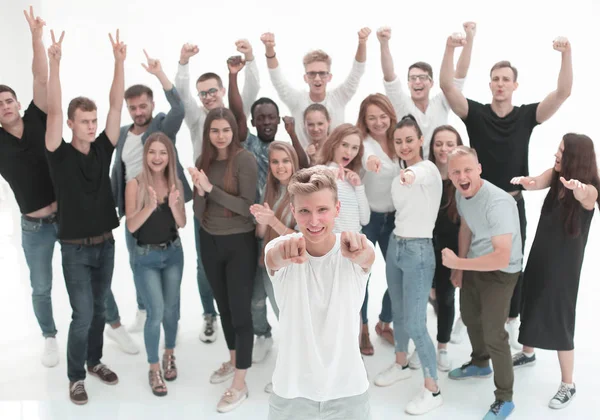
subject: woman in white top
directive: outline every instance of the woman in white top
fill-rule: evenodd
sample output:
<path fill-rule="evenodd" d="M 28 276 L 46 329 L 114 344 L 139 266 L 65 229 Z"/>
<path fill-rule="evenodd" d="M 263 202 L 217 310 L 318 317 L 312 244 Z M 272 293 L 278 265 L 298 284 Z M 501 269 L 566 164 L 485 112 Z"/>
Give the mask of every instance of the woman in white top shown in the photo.
<path fill-rule="evenodd" d="M 390 193 L 393 179 L 399 175 L 400 171 L 399 160 L 391 146 L 397 118 L 391 102 L 385 95 L 378 93 L 367 96 L 361 104 L 357 124 L 365 138 L 363 142 L 364 152 L 362 159 L 363 166 L 366 170 L 362 178 L 371 211 L 369 224 L 363 227 L 363 232 L 375 246 L 378 242 L 385 261 L 390 234 L 394 228 L 395 210 Z M 375 329 L 376 333 L 393 345 L 394 341 L 393 330 L 390 326 L 392 319 L 391 301 L 387 289 L 382 300 L 382 308 Z M 369 337 L 369 333 L 367 312 L 369 295 L 367 290 L 361 311 L 362 325 L 360 344 L 360 350 L 363 355 L 374 355 L 374 349 Z"/>
<path fill-rule="evenodd" d="M 424 387 L 406 407 L 406 412 L 413 415 L 424 414 L 442 405 L 443 401 L 437 382 L 438 378 L 435 347 L 428 333 L 426 324 L 428 299 L 436 265 L 432 239 L 434 226 L 438 213 L 442 192 L 442 180 L 437 167 L 431 161 L 423 159 L 423 137 L 420 128 L 412 115 L 407 115 L 397 124 L 394 133 L 393 146 L 397 156 L 403 161 L 401 173 L 392 182 L 391 193 L 396 211 L 395 228 L 389 240 L 387 255 L 386 274 L 393 311 L 394 332 L 396 347 L 396 360 L 389 368 L 377 375 L 374 383 L 379 386 L 387 386 L 411 376 L 407 357 L 409 338 L 414 341 L 424 376 Z"/>
<path fill-rule="evenodd" d="M 361 232 L 363 226 L 369 224 L 370 212 L 367 196 L 359 174 L 362 167 L 361 161 L 364 149 L 360 130 L 352 124 L 344 123 L 334 130 L 322 146 L 317 159 L 318 164 L 325 165 L 335 170 L 339 197 L 341 205 L 340 215 L 335 222 L 335 233 L 346 231 L 353 232 Z"/>

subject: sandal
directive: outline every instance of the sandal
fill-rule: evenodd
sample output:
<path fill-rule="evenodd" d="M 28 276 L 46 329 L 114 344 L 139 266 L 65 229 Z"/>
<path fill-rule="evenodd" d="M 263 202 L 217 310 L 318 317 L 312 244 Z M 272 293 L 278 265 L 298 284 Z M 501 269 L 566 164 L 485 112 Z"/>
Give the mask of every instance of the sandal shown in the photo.
<path fill-rule="evenodd" d="M 368 329 L 368 325 L 367 324 L 363 324 L 360 339 L 360 350 L 363 355 L 370 356 L 374 354 L 374 348 L 370 340 Z"/>
<path fill-rule="evenodd" d="M 177 377 L 177 368 L 175 362 L 175 358 L 174 354 L 166 354 L 166 352 L 163 356 L 163 364 L 164 376 L 165 380 L 170 381 L 174 381 Z"/>
<path fill-rule="evenodd" d="M 390 343 L 390 344 L 395 345 L 394 335 L 393 333 L 393 329 L 389 327 L 388 323 L 386 327 L 383 322 L 379 321 L 376 325 L 375 330 L 377 334 Z"/>
<path fill-rule="evenodd" d="M 149 379 L 149 383 L 152 391 L 155 396 L 163 396 L 167 395 L 167 388 L 165 383 L 163 379 L 162 372 L 159 370 L 150 370 L 148 374 Z"/>

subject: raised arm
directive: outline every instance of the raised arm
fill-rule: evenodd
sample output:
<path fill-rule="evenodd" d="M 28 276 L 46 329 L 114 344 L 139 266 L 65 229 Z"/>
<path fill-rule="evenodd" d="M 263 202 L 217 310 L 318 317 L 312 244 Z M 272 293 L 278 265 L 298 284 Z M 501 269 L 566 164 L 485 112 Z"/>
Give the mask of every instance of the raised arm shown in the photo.
<path fill-rule="evenodd" d="M 286 131 L 289 135 L 294 149 L 298 157 L 300 169 L 306 168 L 310 166 L 309 160 L 307 155 L 301 144 L 295 131 L 295 118 L 288 116 L 283 117 L 284 124 Z"/>
<path fill-rule="evenodd" d="M 241 94 L 244 113 L 246 116 L 250 115 L 251 106 L 257 99 L 260 88 L 260 80 L 258 67 L 255 60 L 252 47 L 248 40 L 242 39 L 236 42 L 237 51 L 244 55 L 245 69 L 244 75 L 245 75 L 243 90 Z"/>
<path fill-rule="evenodd" d="M 381 65 L 384 78 L 384 81 L 389 82 L 394 81 L 397 76 L 395 73 L 393 60 L 389 45 L 389 42 L 391 38 L 391 27 L 383 27 L 377 30 L 377 37 L 380 43 L 381 61 Z"/>
<path fill-rule="evenodd" d="M 261 40 L 265 46 L 267 61 L 271 82 L 279 97 L 289 109 L 293 112 L 297 107 L 298 100 L 302 97 L 303 92 L 292 87 L 292 86 L 284 75 L 278 62 L 274 48 L 275 44 L 274 35 L 271 33 L 266 33 L 261 36 Z"/>
<path fill-rule="evenodd" d="M 268 32 L 261 35 L 261 40 L 265 46 L 265 54 L 267 61 L 267 65 L 269 69 L 276 69 L 279 65 L 275 50 L 275 41 L 273 33 Z"/>
<path fill-rule="evenodd" d="M 367 48 L 366 46 L 368 38 L 371 32 L 371 28 L 365 27 L 358 31 L 358 39 L 359 37 L 358 45 L 355 57 L 355 60 L 360 63 L 365 63 L 367 56 Z"/>
<path fill-rule="evenodd" d="M 247 117 L 244 112 L 242 99 L 239 91 L 238 80 L 238 73 L 241 71 L 245 64 L 240 56 L 234 56 L 227 59 L 227 64 L 229 71 L 229 79 L 228 100 L 230 109 L 236 118 L 236 120 L 238 127 L 239 140 L 242 142 L 246 140 L 248 134 Z"/>
<path fill-rule="evenodd" d="M 342 84 L 335 88 L 331 94 L 331 103 L 335 103 L 342 106 L 347 104 L 355 94 L 358 89 L 361 77 L 362 77 L 365 71 L 366 51 L 366 44 L 368 37 L 371 32 L 370 28 L 363 28 L 358 32 L 359 42 L 353 65 L 349 74 Z"/>
<path fill-rule="evenodd" d="M 551 187 L 550 186 L 554 169 L 553 168 L 549 168 L 541 174 L 535 177 L 523 176 L 515 177 L 510 180 L 511 184 L 516 185 L 521 185 L 524 189 L 529 190 L 539 190 Z"/>
<path fill-rule="evenodd" d="M 190 129 L 196 125 L 200 118 L 201 110 L 193 96 L 190 89 L 189 63 L 189 59 L 199 52 L 198 45 L 184 44 L 181 49 L 180 59 L 178 63 L 178 70 L 175 77 L 175 86 L 184 105 L 185 111 L 185 123 Z"/>
<path fill-rule="evenodd" d="M 109 109 L 105 131 L 107 136 L 113 145 L 116 146 L 120 132 L 120 128 L 121 116 L 124 99 L 124 63 L 126 56 L 126 46 L 119 38 L 119 31 L 117 28 L 115 41 L 110 33 L 109 36 L 112 46 L 115 59 L 114 75 L 109 98 Z"/>
<path fill-rule="evenodd" d="M 476 22 L 465 22 L 463 26 L 466 36 L 466 42 L 464 45 L 458 60 L 454 76 L 455 79 L 462 79 L 466 78 L 470 66 L 473 43 L 476 31 Z"/>
<path fill-rule="evenodd" d="M 32 36 L 33 58 L 32 66 L 33 80 L 33 102 L 39 109 L 46 113 L 48 112 L 47 100 L 48 98 L 48 62 L 43 42 L 43 28 L 45 25 L 45 21 L 39 17 L 35 17 L 33 7 L 30 6 L 29 12 L 23 11 L 30 28 Z"/>
<path fill-rule="evenodd" d="M 536 113 L 536 119 L 538 123 L 542 123 L 551 118 L 570 95 L 573 82 L 573 74 L 571 48 L 570 42 L 565 37 L 558 37 L 553 43 L 553 48 L 561 53 L 561 67 L 558 78 L 557 89 L 552 92 L 538 105 Z"/>
<path fill-rule="evenodd" d="M 440 87 L 453 112 L 462 119 L 466 118 L 468 114 L 468 103 L 466 99 L 454 82 L 454 77 L 455 73 L 454 68 L 454 49 L 459 46 L 464 46 L 466 42 L 463 38 L 454 35 L 449 37 L 448 37 L 440 71 Z"/>
<path fill-rule="evenodd" d="M 58 42 L 57 42 L 53 31 L 51 31 L 52 45 L 48 48 L 49 65 L 50 66 L 47 96 L 47 105 L 48 113 L 45 139 L 46 149 L 53 153 L 60 145 L 62 141 L 63 125 L 62 99 L 60 77 L 60 66 L 62 42 L 64 37 L 64 30 L 62 33 Z"/>

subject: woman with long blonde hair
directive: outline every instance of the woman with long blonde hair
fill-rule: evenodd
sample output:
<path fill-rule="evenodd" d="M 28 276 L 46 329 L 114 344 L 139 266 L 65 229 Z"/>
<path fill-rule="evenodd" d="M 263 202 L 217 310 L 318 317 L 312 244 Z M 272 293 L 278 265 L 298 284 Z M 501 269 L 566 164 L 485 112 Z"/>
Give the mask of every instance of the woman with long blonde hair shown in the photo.
<path fill-rule="evenodd" d="M 144 338 L 149 366 L 149 381 L 152 392 L 158 396 L 166 396 L 167 390 L 159 363 L 158 352 L 161 323 L 165 334 L 165 351 L 162 362 L 165 380 L 170 381 L 177 379 L 174 351 L 179 318 L 180 290 L 184 260 L 178 229 L 184 227 L 186 222 L 183 194 L 183 185 L 177 176 L 175 149 L 170 139 L 162 132 L 150 134 L 144 146 L 142 171 L 138 176 L 127 183 L 125 194 L 126 226 L 136 240 L 134 281 L 146 306 L 147 314 L 144 329 Z"/>

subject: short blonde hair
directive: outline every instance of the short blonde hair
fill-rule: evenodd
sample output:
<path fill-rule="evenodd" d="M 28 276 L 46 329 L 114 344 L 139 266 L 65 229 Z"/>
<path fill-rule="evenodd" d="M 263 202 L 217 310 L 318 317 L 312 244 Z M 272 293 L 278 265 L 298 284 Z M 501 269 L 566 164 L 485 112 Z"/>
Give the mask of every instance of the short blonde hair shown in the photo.
<path fill-rule="evenodd" d="M 470 155 L 474 156 L 478 163 L 479 163 L 478 157 L 477 153 L 475 149 L 467 146 L 462 145 L 456 147 L 451 151 L 449 152 L 448 157 L 448 161 L 452 160 L 453 158 L 465 156 Z"/>
<path fill-rule="evenodd" d="M 303 61 L 304 67 L 315 62 L 325 62 L 330 69 L 332 60 L 330 56 L 322 50 L 314 50 L 309 52 L 304 56 Z"/>
<path fill-rule="evenodd" d="M 306 195 L 314 193 L 324 189 L 330 189 L 334 195 L 334 201 L 338 202 L 338 192 L 336 180 L 332 169 L 323 165 L 318 165 L 308 168 L 302 169 L 293 174 L 288 185 L 288 192 L 290 196 L 290 202 L 293 202 L 295 195 Z"/>

